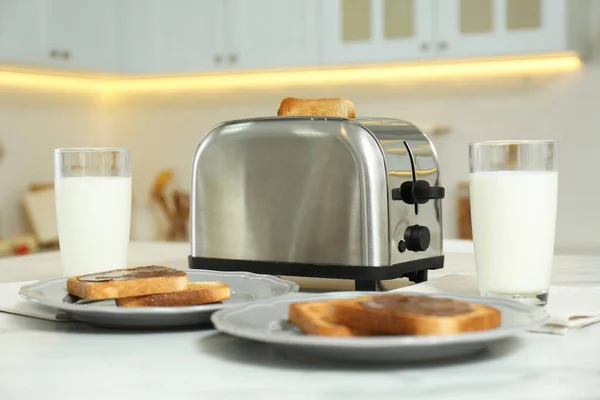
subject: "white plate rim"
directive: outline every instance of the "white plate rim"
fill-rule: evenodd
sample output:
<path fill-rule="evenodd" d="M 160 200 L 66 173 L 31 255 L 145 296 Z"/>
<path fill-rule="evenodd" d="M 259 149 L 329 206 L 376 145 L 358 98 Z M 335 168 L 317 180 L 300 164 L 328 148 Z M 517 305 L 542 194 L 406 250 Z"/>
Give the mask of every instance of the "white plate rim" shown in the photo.
<path fill-rule="evenodd" d="M 357 348 L 380 348 L 426 346 L 435 346 L 487 342 L 498 340 L 512 336 L 537 326 L 547 320 L 549 316 L 544 308 L 525 305 L 514 300 L 488 297 L 480 297 L 447 293 L 428 293 L 412 291 L 404 291 L 395 293 L 449 298 L 493 306 L 495 304 L 510 308 L 531 315 L 528 323 L 516 326 L 476 332 L 469 332 L 453 335 L 420 335 L 361 337 L 332 337 L 312 335 L 270 335 L 264 332 L 238 327 L 228 319 L 239 313 L 250 312 L 261 307 L 267 307 L 282 302 L 286 302 L 348 298 L 372 294 L 382 294 L 382 292 L 337 292 L 322 294 L 313 294 L 297 293 L 292 296 L 264 300 L 230 309 L 218 311 L 212 314 L 211 321 L 217 330 L 235 336 L 267 343 L 283 345 L 320 347 Z"/>
<path fill-rule="evenodd" d="M 208 312 L 235 307 L 239 307 L 241 303 L 223 303 L 174 307 L 124 307 L 106 306 L 100 305 L 92 307 L 84 307 L 75 304 L 63 303 L 61 299 L 50 299 L 46 297 L 40 297 L 35 295 L 35 291 L 44 286 L 58 283 L 64 281 L 66 286 L 67 277 L 59 277 L 49 279 L 41 280 L 31 283 L 20 288 L 19 292 L 19 296 L 28 301 L 69 313 L 88 314 L 97 314 L 142 315 L 146 314 L 150 315 L 163 314 L 179 314 L 203 312 Z M 200 274 L 204 274 L 208 273 L 216 276 L 234 276 L 244 278 L 248 280 L 260 280 L 265 281 L 269 284 L 284 287 L 286 292 L 268 299 L 254 300 L 249 302 L 269 300 L 286 296 L 295 293 L 299 291 L 299 285 L 294 282 L 282 279 L 272 275 L 262 274 L 258 274 L 242 271 L 220 271 L 200 269 L 182 269 L 189 275 Z"/>

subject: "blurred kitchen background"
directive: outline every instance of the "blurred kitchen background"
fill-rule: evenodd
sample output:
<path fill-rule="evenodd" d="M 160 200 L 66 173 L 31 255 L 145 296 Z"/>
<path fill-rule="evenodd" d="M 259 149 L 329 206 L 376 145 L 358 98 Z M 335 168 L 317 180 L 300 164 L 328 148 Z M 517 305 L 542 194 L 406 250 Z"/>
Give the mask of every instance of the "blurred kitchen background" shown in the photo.
<path fill-rule="evenodd" d="M 275 115 L 282 97 L 346 97 L 355 103 L 358 116 L 390 117 L 408 120 L 429 134 L 440 156 L 442 183 L 448 189 L 443 211 L 444 235 L 448 238 L 470 238 L 468 196 L 468 142 L 477 140 L 545 138 L 559 140 L 560 177 L 556 251 L 563 253 L 600 253 L 600 189 L 597 161 L 600 156 L 600 0 L 91 0 L 0 0 L 0 255 L 5 256 L 57 248 L 52 184 L 53 174 L 52 151 L 56 147 L 127 146 L 133 150 L 133 186 L 132 240 L 187 240 L 188 196 L 193 152 L 199 141 L 218 123 L 232 119 Z M 535 227 L 515 227 L 536 235 Z"/>

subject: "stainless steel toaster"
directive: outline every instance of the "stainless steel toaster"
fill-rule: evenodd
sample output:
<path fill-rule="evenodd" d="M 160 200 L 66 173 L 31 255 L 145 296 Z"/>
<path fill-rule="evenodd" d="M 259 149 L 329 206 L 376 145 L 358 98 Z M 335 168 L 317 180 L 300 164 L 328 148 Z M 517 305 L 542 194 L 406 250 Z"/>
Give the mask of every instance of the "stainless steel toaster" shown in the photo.
<path fill-rule="evenodd" d="M 440 184 L 439 163 L 434 147 L 428 137 L 412 124 L 401 120 L 376 118 L 356 119 L 313 117 L 271 117 L 224 122 L 212 129 L 199 144 L 194 154 L 192 175 L 190 236 L 191 242 L 190 268 L 245 271 L 287 276 L 346 279 L 355 280 L 356 290 L 375 290 L 379 281 L 405 277 L 417 283 L 426 280 L 428 270 L 443 267 L 441 201 L 444 197 L 444 189 Z"/>

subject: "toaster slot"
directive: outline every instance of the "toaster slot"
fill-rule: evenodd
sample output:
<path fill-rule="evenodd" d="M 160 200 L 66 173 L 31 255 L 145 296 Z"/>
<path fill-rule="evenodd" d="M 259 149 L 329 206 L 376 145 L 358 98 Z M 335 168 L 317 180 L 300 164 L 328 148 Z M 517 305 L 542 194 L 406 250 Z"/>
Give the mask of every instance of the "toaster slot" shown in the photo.
<path fill-rule="evenodd" d="M 407 154 L 408 154 L 411 166 L 412 172 L 412 182 L 406 182 L 401 186 L 406 186 L 405 187 L 405 198 L 410 198 L 414 203 L 414 210 L 416 215 L 418 215 L 418 203 L 414 202 L 412 193 L 414 185 L 416 181 L 416 169 L 415 164 L 414 155 L 410 146 L 405 140 L 404 144 L 407 150 Z M 402 187 L 401 188 L 402 193 Z"/>
<path fill-rule="evenodd" d="M 414 205 L 414 210 L 416 215 L 418 215 L 418 203 L 414 201 L 413 193 L 413 189 L 416 181 L 416 171 L 414 155 L 410 146 L 406 141 L 403 141 L 404 146 L 405 146 L 410 163 L 411 167 L 411 174 L 412 180 L 403 182 L 399 188 L 394 188 L 392 191 L 392 200 L 400 200 L 408 204 Z"/>

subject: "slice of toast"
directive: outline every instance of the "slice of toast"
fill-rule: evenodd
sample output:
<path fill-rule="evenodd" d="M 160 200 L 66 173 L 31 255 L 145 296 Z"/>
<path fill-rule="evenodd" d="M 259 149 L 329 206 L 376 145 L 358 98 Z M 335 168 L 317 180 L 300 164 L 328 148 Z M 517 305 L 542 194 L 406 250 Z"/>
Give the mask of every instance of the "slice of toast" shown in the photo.
<path fill-rule="evenodd" d="M 305 99 L 288 97 L 283 99 L 278 110 L 278 116 L 327 116 L 332 117 L 355 118 L 355 108 L 353 103 L 349 100 L 342 98 Z"/>
<path fill-rule="evenodd" d="M 142 296 L 122 298 L 116 299 L 117 306 L 122 307 L 155 307 L 153 306 L 165 307 L 184 306 L 206 304 L 220 302 L 229 299 L 231 294 L 229 286 L 221 282 L 189 282 L 186 290 L 168 293 L 146 295 Z"/>
<path fill-rule="evenodd" d="M 362 297 L 348 301 L 332 303 L 331 310 L 334 319 L 340 323 L 351 328 L 362 329 L 386 335 L 441 335 L 492 329 L 501 325 L 501 314 L 499 310 L 484 305 L 444 298 L 421 295 L 389 294 L 382 294 L 368 298 Z"/>
<path fill-rule="evenodd" d="M 110 299 L 180 291 L 188 288 L 188 277 L 185 272 L 163 266 L 152 265 L 112 270 L 104 272 L 71 277 L 67 281 L 67 290 L 69 294 L 91 300 Z"/>
<path fill-rule="evenodd" d="M 331 308 L 335 301 L 323 301 L 319 302 L 305 302 L 293 303 L 289 305 L 288 319 L 291 324 L 293 324 L 307 334 L 329 336 L 366 336 L 370 333 L 360 328 L 353 328 L 339 324 L 333 319 L 332 308 Z"/>

